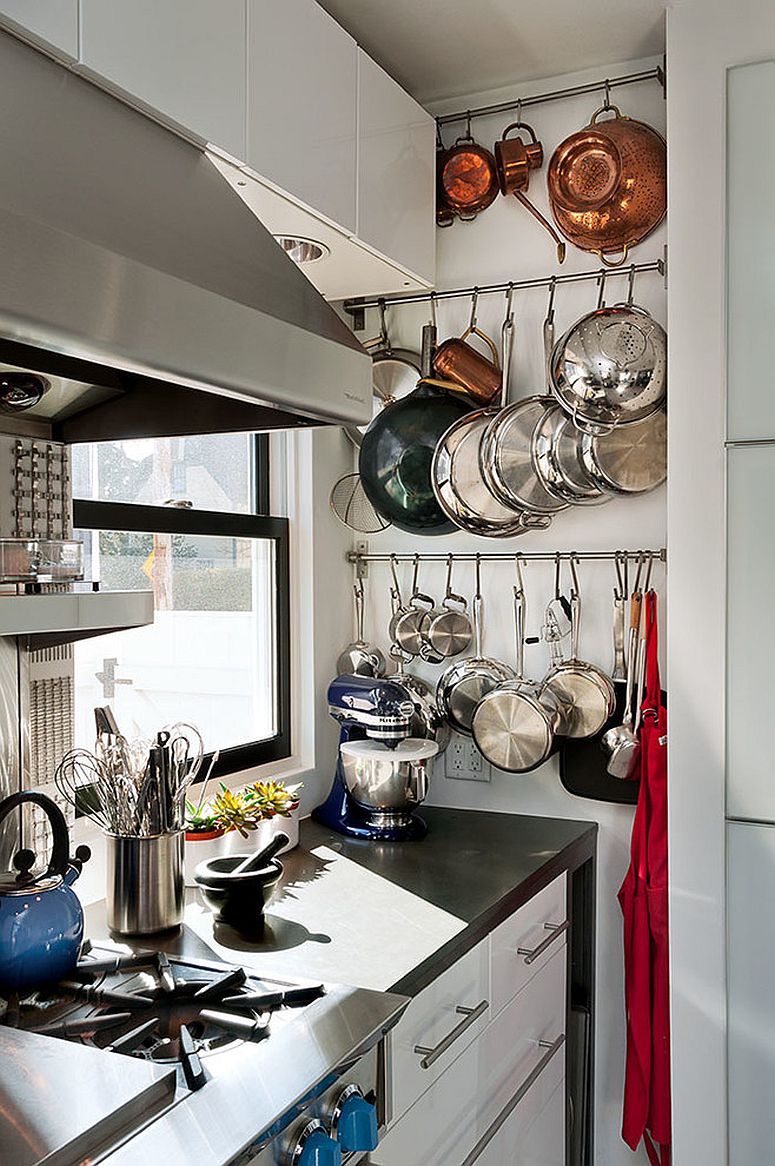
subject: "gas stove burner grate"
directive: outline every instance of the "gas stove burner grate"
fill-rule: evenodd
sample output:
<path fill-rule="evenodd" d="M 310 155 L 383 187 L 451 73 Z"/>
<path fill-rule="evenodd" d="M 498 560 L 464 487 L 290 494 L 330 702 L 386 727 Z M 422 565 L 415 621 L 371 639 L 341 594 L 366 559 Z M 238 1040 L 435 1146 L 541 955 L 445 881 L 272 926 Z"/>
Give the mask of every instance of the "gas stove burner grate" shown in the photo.
<path fill-rule="evenodd" d="M 139 952 L 131 954 L 97 953 L 81 959 L 70 979 L 37 992 L 20 1003 L 19 1026 L 43 1034 L 72 1040 L 162 1064 L 177 1064 L 188 1089 L 197 1090 L 207 1081 L 200 1058 L 240 1043 L 266 1039 L 270 1034 L 271 1015 L 280 1009 L 307 1005 L 325 993 L 322 984 L 301 987 L 283 986 L 248 975 L 242 968 L 191 961 L 154 952 Z"/>

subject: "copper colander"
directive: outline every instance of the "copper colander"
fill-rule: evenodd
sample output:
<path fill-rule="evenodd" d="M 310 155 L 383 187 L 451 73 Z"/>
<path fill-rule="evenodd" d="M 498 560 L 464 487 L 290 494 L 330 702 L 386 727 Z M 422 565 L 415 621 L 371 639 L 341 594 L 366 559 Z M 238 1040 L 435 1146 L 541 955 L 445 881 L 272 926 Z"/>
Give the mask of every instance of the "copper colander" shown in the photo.
<path fill-rule="evenodd" d="M 611 104 L 596 111 L 587 127 L 569 137 L 558 146 L 549 163 L 547 178 L 550 202 L 555 220 L 562 234 L 578 248 L 598 254 L 606 265 L 615 266 L 624 262 L 630 248 L 640 242 L 658 226 L 666 213 L 666 143 L 660 134 L 645 123 L 624 116 Z M 598 120 L 603 112 L 613 112 L 610 120 Z M 605 257 L 618 253 L 621 258 L 613 261 Z"/>

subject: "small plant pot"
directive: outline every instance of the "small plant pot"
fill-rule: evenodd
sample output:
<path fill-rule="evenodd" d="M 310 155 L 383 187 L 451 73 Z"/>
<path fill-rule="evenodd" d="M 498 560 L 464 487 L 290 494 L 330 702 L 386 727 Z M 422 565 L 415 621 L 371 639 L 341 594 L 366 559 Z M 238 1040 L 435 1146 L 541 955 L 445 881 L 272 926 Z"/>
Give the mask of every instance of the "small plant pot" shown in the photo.
<path fill-rule="evenodd" d="M 278 853 L 285 854 L 299 844 L 299 809 L 297 806 L 288 817 L 276 815 L 272 818 L 263 820 L 256 829 L 249 832 L 247 838 L 237 830 L 232 830 L 226 835 L 224 848 L 220 853 L 230 855 L 238 853 L 244 855 L 257 852 L 262 849 L 280 832 L 286 833 L 291 841 Z"/>
<path fill-rule="evenodd" d="M 194 871 L 201 862 L 224 855 L 228 837 L 232 834 L 240 835 L 235 831 L 226 831 L 223 827 L 215 830 L 205 831 L 187 831 L 185 835 L 184 864 L 184 875 L 185 885 L 191 887 L 195 886 Z"/>

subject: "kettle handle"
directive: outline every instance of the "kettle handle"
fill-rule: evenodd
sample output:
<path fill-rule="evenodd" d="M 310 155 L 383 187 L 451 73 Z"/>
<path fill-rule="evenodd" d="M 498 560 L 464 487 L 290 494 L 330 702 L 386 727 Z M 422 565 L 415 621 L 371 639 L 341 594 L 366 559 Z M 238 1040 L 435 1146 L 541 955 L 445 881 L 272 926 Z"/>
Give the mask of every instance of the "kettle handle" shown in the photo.
<path fill-rule="evenodd" d="M 49 796 L 34 790 L 23 790 L 8 796 L 0 802 L 0 825 L 13 810 L 26 803 L 37 804 L 46 814 L 52 827 L 52 850 L 49 864 L 44 877 L 56 875 L 65 876 L 69 862 L 69 834 L 66 819 L 60 808 Z"/>

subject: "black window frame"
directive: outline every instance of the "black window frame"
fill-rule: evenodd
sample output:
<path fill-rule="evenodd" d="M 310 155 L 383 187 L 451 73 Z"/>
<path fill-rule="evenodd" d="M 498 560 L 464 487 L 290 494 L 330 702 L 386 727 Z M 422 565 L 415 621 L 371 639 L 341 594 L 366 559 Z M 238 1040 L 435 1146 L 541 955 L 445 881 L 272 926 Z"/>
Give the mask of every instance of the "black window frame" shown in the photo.
<path fill-rule="evenodd" d="M 267 540 L 273 542 L 275 585 L 274 591 L 276 684 L 276 733 L 271 737 L 221 749 L 210 777 L 225 777 L 243 770 L 283 760 L 292 755 L 291 722 L 289 523 L 287 518 L 269 515 L 269 443 L 267 434 L 255 434 L 252 460 L 251 492 L 255 511 L 244 513 L 221 512 L 165 506 L 151 506 L 120 502 L 73 499 L 73 520 L 75 529 L 107 530 L 143 533 L 205 535 Z M 208 754 L 199 781 L 207 773 L 212 754 Z"/>

